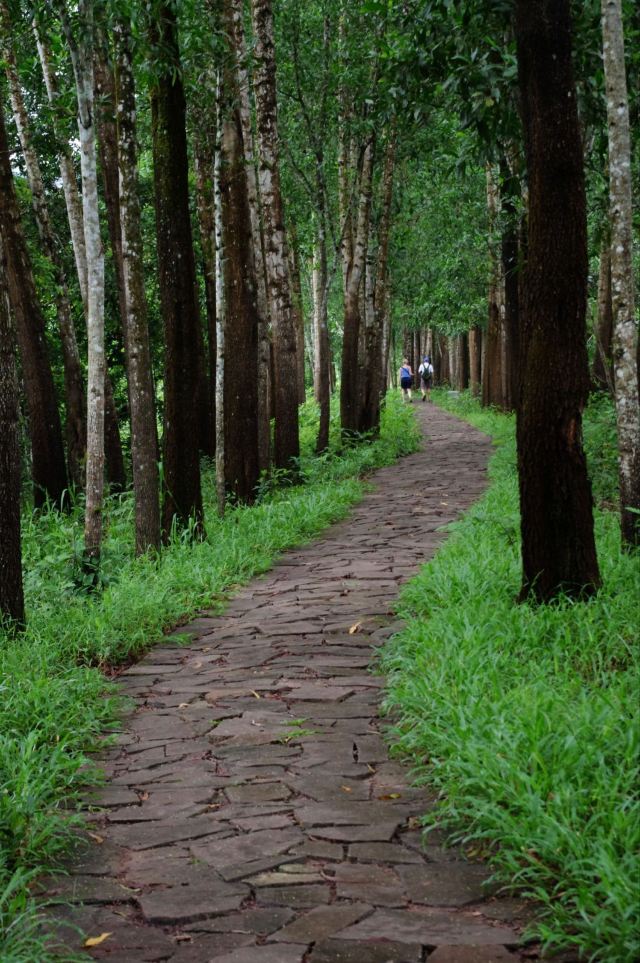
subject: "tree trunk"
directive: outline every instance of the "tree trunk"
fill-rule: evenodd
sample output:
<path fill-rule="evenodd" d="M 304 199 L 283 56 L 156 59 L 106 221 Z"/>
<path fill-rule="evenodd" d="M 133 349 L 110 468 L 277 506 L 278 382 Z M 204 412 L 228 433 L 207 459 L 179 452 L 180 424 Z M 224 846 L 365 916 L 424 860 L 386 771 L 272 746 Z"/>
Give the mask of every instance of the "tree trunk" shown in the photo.
<path fill-rule="evenodd" d="M 215 389 L 216 367 L 216 261 L 215 238 L 215 203 L 213 187 L 213 177 L 215 161 L 215 132 L 206 127 L 197 131 L 194 140 L 194 156 L 197 212 L 203 263 L 202 268 L 205 285 L 205 298 L 207 321 L 208 371 L 208 416 L 210 428 L 210 436 L 206 451 L 210 454 L 215 453 Z"/>
<path fill-rule="evenodd" d="M 200 481 L 199 445 L 201 420 L 198 403 L 200 386 L 199 371 L 198 331 L 201 337 L 188 193 L 188 164 L 185 122 L 185 103 L 181 74 L 175 7 L 164 0 L 159 1 L 152 12 L 153 20 L 150 27 L 152 46 L 161 48 L 161 61 L 155 65 L 155 74 L 151 97 L 157 246 L 161 303 L 164 321 L 165 349 L 163 462 L 164 466 L 162 522 L 163 539 L 168 542 L 175 519 L 181 527 L 188 527 L 192 518 L 196 537 L 203 536 L 203 512 Z"/>
<path fill-rule="evenodd" d="M 500 261 L 495 250 L 496 225 L 499 213 L 499 193 L 492 167 L 487 164 L 486 173 L 488 218 L 489 224 L 491 269 L 488 296 L 488 322 L 483 342 L 482 395 L 482 405 L 503 408 L 502 376 L 502 322 L 500 310 Z"/>
<path fill-rule="evenodd" d="M 395 125 L 393 124 L 386 143 L 384 169 L 381 188 L 381 215 L 378 233 L 378 245 L 373 298 L 373 319 L 367 330 L 365 373 L 361 430 L 378 433 L 380 425 L 380 405 L 386 387 L 384 383 L 383 371 L 386 364 L 385 331 L 385 321 L 387 313 L 387 299 L 388 257 L 396 141 Z"/>
<path fill-rule="evenodd" d="M 342 431 L 347 436 L 360 432 L 360 406 L 358 369 L 359 365 L 360 311 L 360 289 L 365 268 L 365 261 L 368 244 L 371 207 L 374 148 L 374 138 L 371 134 L 365 145 L 362 164 L 357 220 L 353 246 L 353 253 L 347 273 L 345 290 L 341 393 L 340 402 Z"/>
<path fill-rule="evenodd" d="M 157 460 L 158 444 L 146 301 L 139 198 L 138 194 L 135 93 L 129 27 L 123 20 L 114 25 L 117 63 L 119 196 L 119 212 L 124 291 L 124 313 L 122 317 L 125 335 L 131 427 L 131 451 L 135 500 L 136 555 L 160 548 L 159 474 Z"/>
<path fill-rule="evenodd" d="M 237 500 L 250 503 L 255 499 L 260 470 L 258 459 L 258 399 L 257 380 L 254 374 L 258 361 L 258 316 L 256 304 L 254 244 L 247 191 L 247 168 L 238 98 L 237 74 L 235 64 L 225 67 L 222 84 L 221 191 L 224 261 L 225 341 L 224 422 L 225 448 L 225 479 L 227 491 L 232 492 Z M 223 27 L 230 36 L 233 29 L 233 0 L 225 0 Z"/>
<path fill-rule="evenodd" d="M 504 392 L 503 397 L 504 407 L 508 410 L 516 410 L 518 403 L 520 375 L 519 365 L 520 347 L 519 292 L 519 226 L 517 216 L 517 200 L 519 193 L 519 179 L 512 173 L 505 158 L 501 163 L 503 224 L 501 243 L 501 256 L 502 276 L 504 280 L 504 322 L 503 327 L 505 343 L 504 362 Z"/>
<path fill-rule="evenodd" d="M 20 512 L 21 492 L 19 433 L 19 401 L 15 354 L 15 339 L 8 308 L 8 298 L 5 285 L 4 264 L 0 259 L 0 530 L 2 534 L 0 541 L 0 628 L 23 628 L 25 623 L 21 560 Z"/>
<path fill-rule="evenodd" d="M 2 46 L 10 92 L 13 114 L 21 145 L 39 237 L 45 254 L 52 266 L 55 283 L 56 311 L 62 351 L 65 393 L 67 460 L 70 481 L 77 488 L 82 488 L 84 481 L 83 472 L 86 444 L 86 431 L 83 378 L 70 301 L 60 250 L 49 217 L 42 175 L 37 155 L 33 147 L 29 119 L 22 93 L 15 55 L 10 41 L 11 25 L 7 4 L 2 0 L 0 11 L 2 22 L 3 42 Z"/>
<path fill-rule="evenodd" d="M 609 187 L 611 234 L 611 278 L 613 321 L 613 345 L 616 411 L 618 433 L 620 498 L 621 502 L 621 530 L 623 547 L 628 548 L 640 544 L 640 430 L 638 374 L 638 332 L 635 314 L 635 297 L 632 254 L 633 242 L 631 156 L 628 97 L 627 92 L 621 0 L 602 0 L 603 55 L 606 87 L 609 155 Z"/>
<path fill-rule="evenodd" d="M 330 429 L 330 350 L 328 326 L 328 290 L 329 286 L 328 275 L 326 236 L 326 220 L 323 201 L 321 208 L 322 216 L 318 216 L 314 272 L 314 322 L 316 350 L 315 355 L 316 359 L 314 385 L 316 399 L 319 405 L 319 425 L 315 453 L 320 454 L 328 449 Z"/>
<path fill-rule="evenodd" d="M 300 264 L 297 233 L 293 223 L 290 230 L 289 261 L 289 269 L 291 281 L 292 299 L 292 306 L 294 318 L 296 337 L 297 379 L 299 404 L 303 404 L 306 398 L 305 381 L 304 350 L 304 321 Z"/>
<path fill-rule="evenodd" d="M 451 364 L 449 342 L 449 338 L 443 334 L 438 334 L 437 338 L 438 346 L 440 383 L 451 385 Z"/>
<path fill-rule="evenodd" d="M 271 0 L 252 0 L 251 4 L 255 45 L 254 49 L 255 65 L 254 83 L 259 151 L 260 192 L 264 218 L 268 291 L 273 337 L 275 368 L 274 398 L 275 402 L 275 434 L 274 459 L 276 468 L 290 470 L 295 468 L 300 452 L 299 448 L 296 334 L 292 307 L 279 172 L 276 85 L 276 69 Z"/>
<path fill-rule="evenodd" d="M 65 4 L 60 1 L 59 8 L 64 32 L 69 46 L 75 79 L 81 159 L 84 238 L 87 262 L 87 339 L 88 343 L 86 499 L 84 541 L 84 564 L 88 571 L 96 573 L 99 566 L 102 540 L 102 515 L 104 486 L 105 436 L 105 379 L 106 373 L 104 327 L 104 255 L 100 231 L 96 141 L 93 61 L 95 34 L 93 0 L 81 0 L 78 4 L 79 37 L 76 41 L 69 22 Z"/>
<path fill-rule="evenodd" d="M 267 288 L 267 273 L 264 229 L 256 164 L 255 142 L 249 93 L 251 84 L 248 65 L 248 54 L 244 29 L 244 0 L 233 0 L 233 32 L 236 66 L 236 79 L 246 167 L 247 193 L 251 223 L 256 290 L 256 304 L 258 315 L 258 351 L 257 374 L 258 402 L 258 457 L 260 471 L 268 471 L 271 459 L 270 395 L 271 389 L 271 346 L 269 300 Z"/>
<path fill-rule="evenodd" d="M 216 329 L 215 402 L 215 440 L 216 492 L 218 515 L 224 517 L 226 505 L 225 452 L 225 421 L 224 414 L 226 302 L 225 304 L 225 257 L 222 212 L 222 152 L 221 148 L 222 136 L 222 114 L 224 106 L 221 85 L 221 76 L 219 72 L 216 83 L 216 126 L 213 181 L 216 267 Z"/>
<path fill-rule="evenodd" d="M 475 325 L 469 330 L 468 337 L 469 359 L 470 385 L 470 390 L 473 397 L 479 396 L 481 388 L 481 329 Z"/>
<path fill-rule="evenodd" d="M 596 342 L 593 369 L 593 378 L 596 386 L 614 394 L 613 383 L 614 376 L 613 369 L 612 347 L 613 331 L 613 317 L 611 275 L 611 244 L 608 231 L 601 245 L 598 287 L 596 328 L 595 335 Z"/>
<path fill-rule="evenodd" d="M 56 395 L 45 332 L 45 321 L 37 296 L 30 258 L 22 228 L 18 203 L 12 173 L 10 155 L 3 114 L 0 109 L 0 235 L 6 263 L 6 275 L 10 301 L 15 320 L 27 401 L 32 457 L 34 496 L 34 508 L 41 508 L 48 498 L 55 506 L 62 507 L 67 483 L 63 440 Z"/>
<path fill-rule="evenodd" d="M 591 491 L 582 444 L 582 412 L 588 396 L 589 378 L 585 338 L 587 263 L 587 232 L 582 150 L 571 56 L 571 30 L 569 0 L 518 0 L 515 19 L 519 78 L 529 186 L 529 226 L 523 311 L 522 392 L 517 414 L 517 434 L 523 570 L 523 583 L 520 598 L 547 602 L 564 593 L 577 598 L 595 593 L 600 583 L 594 536 Z"/>

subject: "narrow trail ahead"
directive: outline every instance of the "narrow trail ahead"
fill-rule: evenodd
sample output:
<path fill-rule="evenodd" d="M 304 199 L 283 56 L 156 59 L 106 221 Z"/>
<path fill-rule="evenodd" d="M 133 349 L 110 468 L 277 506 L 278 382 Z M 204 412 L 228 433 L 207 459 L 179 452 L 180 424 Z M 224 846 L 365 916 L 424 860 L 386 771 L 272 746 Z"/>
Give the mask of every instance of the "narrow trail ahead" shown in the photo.
<path fill-rule="evenodd" d="M 517 960 L 519 903 L 489 897 L 481 885 L 487 873 L 432 840 L 423 850 L 415 819 L 430 806 L 427 792 L 411 788 L 405 767 L 390 759 L 377 720 L 382 679 L 367 672 L 373 649 L 395 630 L 390 609 L 401 586 L 447 535 L 441 530 L 483 492 L 491 441 L 472 428 L 432 405 L 416 404 L 426 439 L 425 449 L 374 475 L 374 488 L 345 520 L 311 545 L 288 553 L 270 573 L 241 590 L 221 616 L 199 619 L 184 629 L 194 636 L 189 648 L 161 644 L 122 676 L 123 688 L 137 703 L 117 746 L 105 757 L 108 785 L 94 800 L 106 809 L 91 827 L 98 839 L 57 888 L 62 896 L 85 902 L 65 913 L 89 935 L 111 934 L 90 952 L 95 959 L 184 963 L 413 963 L 482 963 Z"/>

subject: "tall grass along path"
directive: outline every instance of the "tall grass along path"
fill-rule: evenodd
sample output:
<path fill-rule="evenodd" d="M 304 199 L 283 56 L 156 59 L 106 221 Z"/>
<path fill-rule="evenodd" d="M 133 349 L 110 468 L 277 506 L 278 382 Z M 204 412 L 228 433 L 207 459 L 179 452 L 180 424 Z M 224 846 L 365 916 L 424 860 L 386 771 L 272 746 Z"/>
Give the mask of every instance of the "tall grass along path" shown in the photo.
<path fill-rule="evenodd" d="M 52 936 L 98 960 L 245 963 L 373 963 L 377 961 L 451 963 L 516 960 L 523 905 L 486 891 L 487 871 L 429 837 L 424 846 L 417 820 L 432 804 L 424 789 L 413 789 L 406 769 L 389 758 L 378 716 L 382 679 L 368 670 L 376 648 L 398 628 L 391 611 L 400 587 L 446 538 L 446 527 L 484 491 L 491 443 L 486 436 L 437 407 L 415 408 L 424 430 L 424 449 L 375 474 L 371 491 L 349 517 L 311 545 L 287 554 L 270 573 L 241 590 L 221 616 L 202 617 L 185 627 L 191 642 L 158 646 L 122 675 L 122 687 L 135 703 L 116 745 L 103 758 L 108 783 L 87 801 L 87 842 L 66 876 L 50 881 L 49 890 L 59 901 Z"/>

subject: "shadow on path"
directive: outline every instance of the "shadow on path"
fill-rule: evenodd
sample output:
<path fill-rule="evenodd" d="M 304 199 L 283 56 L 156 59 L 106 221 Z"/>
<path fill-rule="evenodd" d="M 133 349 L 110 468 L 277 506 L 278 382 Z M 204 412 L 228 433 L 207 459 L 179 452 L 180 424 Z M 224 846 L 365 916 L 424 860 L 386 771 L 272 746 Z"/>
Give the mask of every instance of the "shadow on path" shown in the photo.
<path fill-rule="evenodd" d="M 104 757 L 109 783 L 92 801 L 105 809 L 95 819 L 87 853 L 73 865 L 73 875 L 55 883 L 60 896 L 81 903 L 62 912 L 89 936 L 110 935 L 90 951 L 93 958 L 127 963 L 169 960 L 173 963 L 413 963 L 482 963 L 516 960 L 522 904 L 489 896 L 482 885 L 487 871 L 432 841 L 423 849 L 416 819 L 431 805 L 426 791 L 411 788 L 404 766 L 389 760 L 377 717 L 382 679 L 367 672 L 373 649 L 397 629 L 390 610 L 401 585 L 447 536 L 442 528 L 469 506 L 484 490 L 491 440 L 433 405 L 415 405 L 425 436 L 425 449 L 373 475 L 374 488 L 345 520 L 307 547 L 287 553 L 271 572 L 242 589 L 221 616 L 198 619 L 183 630 L 193 634 L 191 646 L 159 645 L 121 677 L 123 688 L 137 703 L 117 746 Z"/>

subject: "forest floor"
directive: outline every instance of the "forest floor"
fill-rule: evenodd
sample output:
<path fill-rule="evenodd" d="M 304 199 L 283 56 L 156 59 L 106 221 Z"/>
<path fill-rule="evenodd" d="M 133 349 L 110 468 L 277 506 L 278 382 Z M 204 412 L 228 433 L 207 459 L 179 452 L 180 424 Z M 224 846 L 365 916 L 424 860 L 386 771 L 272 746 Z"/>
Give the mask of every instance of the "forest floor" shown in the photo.
<path fill-rule="evenodd" d="M 44 886 L 57 901 L 55 933 L 73 950 L 85 946 L 93 959 L 187 963 L 415 963 L 496 963 L 521 959 L 520 933 L 530 911 L 524 903 L 494 894 L 483 885 L 490 873 L 459 851 L 444 848 L 433 832 L 423 841 L 418 819 L 434 804 L 425 789 L 412 788 L 408 769 L 389 757 L 379 710 L 382 678 L 369 670 L 377 647 L 400 627 L 392 611 L 401 586 L 446 538 L 446 527 L 484 491 L 491 439 L 437 406 L 414 404 L 425 438 L 425 448 L 372 475 L 372 489 L 346 519 L 308 546 L 287 553 L 269 573 L 240 590 L 221 615 L 204 615 L 183 628 L 191 642 L 159 645 L 120 676 L 122 690 L 135 702 L 116 744 L 102 756 L 107 782 L 88 799 L 86 845 L 69 872 Z"/>

